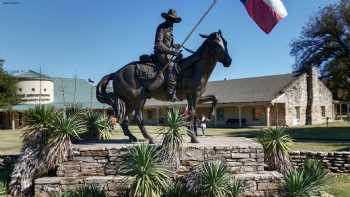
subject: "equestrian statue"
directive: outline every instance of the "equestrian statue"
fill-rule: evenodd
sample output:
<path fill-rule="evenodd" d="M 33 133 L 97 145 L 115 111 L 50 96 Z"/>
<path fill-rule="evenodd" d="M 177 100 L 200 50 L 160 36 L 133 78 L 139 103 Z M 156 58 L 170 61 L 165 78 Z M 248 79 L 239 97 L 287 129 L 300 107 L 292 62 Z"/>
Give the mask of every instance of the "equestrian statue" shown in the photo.
<path fill-rule="evenodd" d="M 129 131 L 129 115 L 132 115 L 143 135 L 151 144 L 154 143 L 153 139 L 148 133 L 144 127 L 142 113 L 146 100 L 152 98 L 163 101 L 176 101 L 187 100 L 187 104 L 188 120 L 192 122 L 189 134 L 192 143 L 198 142 L 194 133 L 196 105 L 211 101 L 212 105 L 209 118 L 213 115 L 214 109 L 217 102 L 215 95 L 207 95 L 203 96 L 208 80 L 217 63 L 220 62 L 226 67 L 231 66 L 231 58 L 228 52 L 227 43 L 220 30 L 209 35 L 199 35 L 205 39 L 201 46 L 188 57 L 182 58 L 181 51 L 182 45 L 174 43 L 173 34 L 173 24 L 181 22 L 181 18 L 177 16 L 175 10 L 171 9 L 167 12 L 160 15 L 166 20 L 158 26 L 155 38 L 154 55 L 141 55 L 139 61 L 131 62 L 115 72 L 104 76 L 98 84 L 96 88 L 96 96 L 98 101 L 109 105 L 112 107 L 114 115 L 120 124 L 124 134 L 129 137 L 130 142 L 137 142 L 137 138 Z M 113 91 L 109 93 L 107 86 L 112 80 Z"/>

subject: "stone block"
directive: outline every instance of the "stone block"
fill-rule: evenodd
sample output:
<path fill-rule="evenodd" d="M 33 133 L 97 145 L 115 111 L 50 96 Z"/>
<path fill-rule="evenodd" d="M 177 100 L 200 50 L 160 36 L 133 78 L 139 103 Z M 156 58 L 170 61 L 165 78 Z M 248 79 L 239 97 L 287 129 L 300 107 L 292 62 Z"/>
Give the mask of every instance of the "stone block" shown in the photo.
<path fill-rule="evenodd" d="M 247 153 L 231 153 L 231 158 L 250 158 L 250 155 Z"/>

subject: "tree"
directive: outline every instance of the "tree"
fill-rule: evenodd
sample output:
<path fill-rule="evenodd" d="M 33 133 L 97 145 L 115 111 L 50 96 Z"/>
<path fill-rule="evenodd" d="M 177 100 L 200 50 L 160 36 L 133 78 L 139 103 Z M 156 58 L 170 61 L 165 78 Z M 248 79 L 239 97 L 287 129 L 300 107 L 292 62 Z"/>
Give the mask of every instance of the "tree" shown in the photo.
<path fill-rule="evenodd" d="M 0 108 L 5 108 L 10 106 L 16 104 L 18 100 L 16 94 L 16 79 L 12 76 L 10 75 L 0 67 Z"/>
<path fill-rule="evenodd" d="M 350 100 L 350 0 L 340 0 L 339 4 L 331 4 L 320 10 L 318 14 L 309 21 L 303 28 L 301 35 L 298 39 L 292 41 L 291 46 L 292 49 L 290 53 L 296 60 L 294 67 L 294 71 L 297 73 L 310 73 L 311 67 L 314 66 L 319 67 L 321 72 L 321 77 L 326 83 L 337 99 Z"/>

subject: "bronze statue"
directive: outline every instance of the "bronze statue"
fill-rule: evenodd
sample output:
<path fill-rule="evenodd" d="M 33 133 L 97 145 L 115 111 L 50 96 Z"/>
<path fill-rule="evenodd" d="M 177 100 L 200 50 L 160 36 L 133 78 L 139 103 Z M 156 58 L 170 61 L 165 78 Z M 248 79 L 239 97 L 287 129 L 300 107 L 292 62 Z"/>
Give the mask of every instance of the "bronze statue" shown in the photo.
<path fill-rule="evenodd" d="M 176 15 L 176 10 L 171 9 L 166 13 L 162 13 L 161 15 L 165 20 L 165 22 L 161 23 L 157 28 L 155 39 L 154 52 L 156 59 L 161 67 L 168 65 L 166 70 L 167 72 L 166 77 L 167 75 L 166 83 L 169 96 L 169 100 L 173 102 L 179 100 L 176 96 L 176 77 L 177 75 L 175 67 L 176 67 L 176 61 L 173 60 L 173 58 L 181 55 L 180 51 L 181 45 L 174 43 L 173 32 L 173 27 L 174 23 L 180 23 L 182 19 Z"/>
<path fill-rule="evenodd" d="M 167 48 L 171 53 L 160 50 L 155 47 L 156 54 L 151 56 L 147 55 L 141 55 L 139 61 L 132 62 L 126 65 L 114 73 L 109 74 L 103 77 L 96 87 L 96 96 L 99 102 L 109 104 L 113 109 L 114 115 L 120 124 L 125 135 L 128 136 L 130 141 L 137 141 L 136 137 L 132 134 L 128 128 L 129 123 L 128 119 L 128 115 L 132 114 L 144 137 L 149 140 L 149 143 L 154 143 L 152 138 L 145 129 L 143 122 L 142 112 L 145 103 L 148 98 L 153 98 L 164 101 L 169 101 L 168 86 L 169 83 L 165 82 L 170 78 L 163 75 L 164 69 L 164 63 L 168 64 L 169 58 L 164 57 L 164 62 L 159 62 L 157 55 L 177 55 L 179 51 L 178 48 L 173 46 L 172 36 L 169 36 L 167 41 Z M 183 59 L 177 58 L 179 71 L 175 88 L 177 89 L 172 92 L 181 100 L 186 99 L 188 104 L 189 119 L 193 124 L 190 129 L 193 129 L 196 104 L 212 101 L 212 106 L 209 118 L 212 116 L 217 100 L 215 95 L 211 95 L 201 96 L 204 92 L 209 78 L 217 62 L 222 63 L 225 67 L 229 67 L 231 63 L 231 58 L 227 49 L 227 44 L 220 31 L 206 35 L 201 35 L 205 40 L 201 46 L 194 53 L 188 57 Z M 174 14 L 175 22 L 181 20 L 176 16 L 175 12 L 170 10 L 167 14 L 162 14 L 166 18 Z M 107 85 L 112 79 L 113 83 L 113 92 L 107 92 Z M 192 130 L 189 134 L 193 143 L 198 142 Z M 173 71 L 168 71 L 166 75 L 173 74 Z M 159 42 L 165 42 L 163 37 Z M 162 29 L 159 33 L 164 33 Z M 156 39 L 156 45 L 158 44 Z"/>

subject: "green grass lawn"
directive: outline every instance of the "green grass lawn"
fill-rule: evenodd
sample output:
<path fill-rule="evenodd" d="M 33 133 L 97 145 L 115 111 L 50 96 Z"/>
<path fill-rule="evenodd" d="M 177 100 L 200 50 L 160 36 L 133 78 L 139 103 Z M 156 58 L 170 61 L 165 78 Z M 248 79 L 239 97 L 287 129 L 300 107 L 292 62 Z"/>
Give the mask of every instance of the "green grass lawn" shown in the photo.
<path fill-rule="evenodd" d="M 295 142 L 291 148 L 294 150 L 326 151 L 350 151 L 350 124 L 346 123 L 337 123 L 335 124 L 331 124 L 328 128 L 324 125 L 312 126 L 297 128 L 290 128 L 290 135 L 294 138 Z M 322 190 L 337 197 L 350 197 L 350 175 L 338 175 L 330 176 Z M 0 154 L 13 154 L 19 152 L 21 145 L 21 139 L 22 131 L 18 130 L 14 131 L 10 130 L 0 130 Z M 208 136 L 221 136 L 244 137 L 255 138 L 257 134 L 262 129 L 258 128 L 243 128 L 239 129 L 225 128 L 210 128 L 206 131 Z M 9 176 L 9 169 L 0 169 L 0 197 L 3 186 Z M 151 132 L 154 137 L 160 136 L 162 132 L 161 129 L 164 127 L 146 126 L 147 130 Z M 112 138 L 117 139 L 126 138 L 120 129 L 118 129 L 113 132 Z M 131 126 L 130 129 L 139 139 L 142 139 L 142 135 L 136 126 Z"/>
<path fill-rule="evenodd" d="M 297 128 L 290 128 L 289 132 L 295 142 L 291 149 L 296 150 L 325 151 L 350 151 L 350 123 L 342 122 L 332 123 L 327 127 L 324 125 L 308 126 Z M 13 154 L 19 152 L 21 145 L 21 130 L 11 131 L 13 130 L 0 130 L 0 154 Z M 207 136 L 220 136 L 243 137 L 255 138 L 257 134 L 261 131 L 261 128 L 207 128 Z M 161 135 L 161 129 L 164 127 L 156 126 L 146 126 L 146 129 L 151 132 L 154 137 Z M 120 129 L 118 129 L 113 132 L 112 138 L 117 139 L 126 138 Z M 137 126 L 130 126 L 130 130 L 140 139 L 143 138 Z M 199 130 L 199 134 L 201 134 L 200 129 Z"/>

